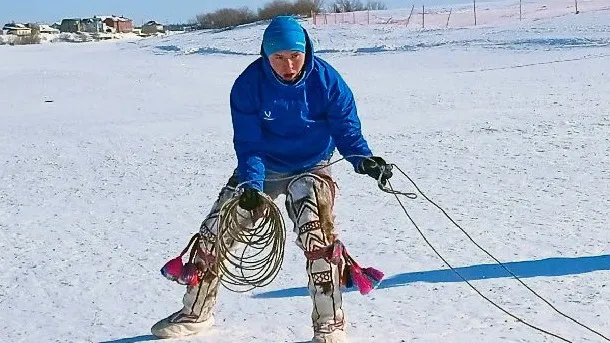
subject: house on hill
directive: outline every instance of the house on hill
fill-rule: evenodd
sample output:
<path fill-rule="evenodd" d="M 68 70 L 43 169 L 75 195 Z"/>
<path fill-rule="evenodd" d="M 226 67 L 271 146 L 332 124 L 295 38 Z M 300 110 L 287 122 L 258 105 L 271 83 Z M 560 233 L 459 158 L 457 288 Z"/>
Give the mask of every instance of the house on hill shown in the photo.
<path fill-rule="evenodd" d="M 153 20 L 148 22 L 143 25 L 142 24 L 141 32 L 142 34 L 147 35 L 155 34 L 160 33 L 164 33 L 165 29 L 164 25 L 160 24 Z"/>
<path fill-rule="evenodd" d="M 105 26 L 104 30 L 108 33 L 128 33 L 132 32 L 134 28 L 133 22 L 130 18 L 111 16 L 104 16 L 100 17 L 102 21 Z"/>
<path fill-rule="evenodd" d="M 30 28 L 33 32 L 37 32 L 43 34 L 56 34 L 60 33 L 60 30 L 52 27 L 46 24 L 36 23 L 29 23 L 25 25 Z"/>
<path fill-rule="evenodd" d="M 5 26 L 1 29 L 4 31 L 9 35 L 23 36 L 27 36 L 31 34 L 31 29 L 23 24 L 17 23 L 11 23 L 4 25 Z"/>
<path fill-rule="evenodd" d="M 71 18 L 69 19 L 62 19 L 60 26 L 60 31 L 63 33 L 74 33 L 81 32 L 81 19 L 79 18 Z"/>
<path fill-rule="evenodd" d="M 82 32 L 93 33 L 98 33 L 103 32 L 103 24 L 101 19 L 97 17 L 92 17 L 94 18 L 85 18 L 81 20 L 81 30 Z"/>

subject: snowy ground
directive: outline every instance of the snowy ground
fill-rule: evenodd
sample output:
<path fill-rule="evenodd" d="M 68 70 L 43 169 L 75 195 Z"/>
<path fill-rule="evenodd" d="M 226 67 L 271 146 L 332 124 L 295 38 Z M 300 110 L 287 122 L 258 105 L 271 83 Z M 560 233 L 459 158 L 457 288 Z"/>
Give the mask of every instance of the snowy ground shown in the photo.
<path fill-rule="evenodd" d="M 392 51 L 415 51 L 432 48 L 444 48 L 451 51 L 455 49 L 483 48 L 512 50 L 549 49 L 562 49 L 580 47 L 605 47 L 610 45 L 610 29 L 608 22 L 610 4 L 609 0 L 592 0 L 591 11 L 575 15 L 552 5 L 537 15 L 546 20 L 526 18 L 522 21 L 514 20 L 508 21 L 504 20 L 514 9 L 514 3 L 510 2 L 511 6 L 501 12 L 499 5 L 494 3 L 487 4 L 493 11 L 489 14 L 484 12 L 479 16 L 487 16 L 488 21 L 499 23 L 495 25 L 481 25 L 446 29 L 440 23 L 447 22 L 445 17 L 436 22 L 437 27 L 422 30 L 419 25 L 406 26 L 397 24 L 385 25 L 313 25 L 310 19 L 303 23 L 310 33 L 318 52 L 326 53 L 346 52 L 355 53 L 368 53 Z M 218 32 L 203 31 L 143 41 L 142 46 L 147 47 L 156 53 L 169 53 L 180 55 L 221 53 L 229 55 L 259 55 L 261 38 L 265 25 L 246 25 L 235 29 Z M 400 10 L 377 12 L 389 17 L 401 16 Z M 433 19 L 427 19 L 428 22 L 434 24 Z"/>
<path fill-rule="evenodd" d="M 154 322 L 179 308 L 183 288 L 162 278 L 158 269 L 185 246 L 235 165 L 227 98 L 234 78 L 255 58 L 261 26 L 221 33 L 195 33 L 130 42 L 59 44 L 0 48 L 0 264 L 0 337 L 2 342 L 141 342 L 153 340 L 148 331 Z M 375 152 L 398 165 L 482 245 L 561 310 L 606 335 L 610 335 L 610 234 L 607 226 L 610 203 L 610 55 L 608 10 L 509 26 L 404 32 L 394 29 L 339 27 L 312 28 L 310 32 L 327 59 L 340 70 L 355 92 L 366 136 Z M 334 169 L 340 187 L 336 209 L 340 235 L 360 262 L 382 269 L 388 275 L 382 286 L 366 298 L 352 291 L 345 298 L 351 342 L 559 342 L 518 322 L 487 303 L 463 283 L 433 254 L 393 199 L 343 162 Z M 209 334 L 175 342 L 229 343 L 240 342 L 305 342 L 311 337 L 309 322 L 310 302 L 305 292 L 304 259 L 289 232 L 284 269 L 272 285 L 246 294 L 221 291 L 216 328 Z M 575 342 L 604 342 L 601 338 L 559 315 L 500 270 L 437 210 L 420 198 L 406 202 L 410 214 L 437 249 L 486 295 L 522 319 Z M 394 187 L 413 192 L 405 178 L 395 177 Z"/>
<path fill-rule="evenodd" d="M 112 34 L 108 33 L 95 34 L 79 32 L 80 33 L 67 33 L 49 34 L 47 33 L 39 34 L 40 41 L 38 42 L 43 44 L 48 43 L 67 43 L 65 42 L 77 43 L 97 41 L 103 41 L 111 39 L 114 40 L 127 40 L 132 41 L 142 38 L 134 33 L 116 33 Z M 0 35 L 0 45 L 6 45 L 15 44 L 15 41 L 23 37 L 12 35 Z"/>

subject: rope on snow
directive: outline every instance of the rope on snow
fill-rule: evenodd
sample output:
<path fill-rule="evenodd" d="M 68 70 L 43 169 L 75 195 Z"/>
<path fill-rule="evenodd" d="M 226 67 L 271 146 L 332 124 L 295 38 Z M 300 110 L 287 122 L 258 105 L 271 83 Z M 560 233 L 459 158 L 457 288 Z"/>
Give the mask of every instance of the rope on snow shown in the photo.
<path fill-rule="evenodd" d="M 391 184 L 388 180 L 388 187 L 384 187 L 379 180 L 378 185 L 381 190 L 387 193 L 394 195 L 398 203 L 404 212 L 426 243 L 443 262 L 463 281 L 481 297 L 506 314 L 518 321 L 531 328 L 559 339 L 565 342 L 572 342 L 567 339 L 559 335 L 550 332 L 528 323 L 521 318 L 513 314 L 490 299 L 483 294 L 445 259 L 439 252 L 430 242 L 426 236 L 415 222 L 398 196 L 402 195 L 412 199 L 414 193 L 407 193 L 396 191 L 392 188 Z M 509 274 L 529 291 L 559 314 L 609 342 L 610 338 L 582 323 L 573 317 L 566 314 L 558 309 L 547 300 L 536 292 L 493 255 L 474 240 L 470 234 L 464 229 L 441 207 L 429 198 L 423 192 L 411 178 L 395 164 L 391 166 L 399 171 L 404 177 L 406 177 L 424 199 L 438 209 L 479 249 L 491 258 Z"/>

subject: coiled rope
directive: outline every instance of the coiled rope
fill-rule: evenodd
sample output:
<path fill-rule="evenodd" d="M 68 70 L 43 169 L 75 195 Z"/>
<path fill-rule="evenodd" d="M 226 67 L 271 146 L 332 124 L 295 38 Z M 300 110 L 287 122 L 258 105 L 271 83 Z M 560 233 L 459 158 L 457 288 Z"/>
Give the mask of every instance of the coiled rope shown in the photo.
<path fill-rule="evenodd" d="M 219 217 L 218 233 L 215 245 L 217 270 L 221 276 L 220 281 L 225 288 L 235 292 L 246 292 L 258 287 L 263 287 L 271 283 L 278 274 L 283 262 L 286 233 L 284 221 L 279 208 L 269 197 L 263 194 L 261 207 L 249 213 L 242 209 L 238 209 L 239 196 L 235 196 L 230 199 L 221 207 Z"/>

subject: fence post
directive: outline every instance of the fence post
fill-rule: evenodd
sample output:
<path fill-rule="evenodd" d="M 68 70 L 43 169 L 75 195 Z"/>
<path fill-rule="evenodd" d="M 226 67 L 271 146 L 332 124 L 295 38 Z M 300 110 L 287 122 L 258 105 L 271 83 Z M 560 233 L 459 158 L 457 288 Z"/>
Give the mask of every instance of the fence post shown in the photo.
<path fill-rule="evenodd" d="M 410 21 L 410 19 L 413 13 L 414 9 L 414 5 L 412 5 L 412 8 L 408 18 L 405 26 L 408 26 Z"/>
<path fill-rule="evenodd" d="M 367 25 L 370 25 L 370 10 L 368 10 L 367 13 Z"/>
<path fill-rule="evenodd" d="M 578 0 L 575 0 L 575 14 L 579 14 L 578 5 Z"/>
<path fill-rule="evenodd" d="M 316 25 L 316 17 L 314 12 L 312 9 L 311 13 L 313 25 Z"/>
<path fill-rule="evenodd" d="M 474 16 L 474 24 L 476 27 L 477 23 L 476 8 L 476 0 L 473 0 L 473 4 Z"/>
<path fill-rule="evenodd" d="M 422 4 L 422 29 L 425 28 L 425 5 Z"/>
<path fill-rule="evenodd" d="M 522 0 L 520 0 L 519 3 L 519 19 L 521 22 L 522 18 Z"/>
<path fill-rule="evenodd" d="M 353 23 L 356 24 L 356 12 L 353 12 Z"/>
<path fill-rule="evenodd" d="M 446 27 L 448 27 L 450 19 L 452 13 L 452 9 L 451 7 L 448 17 Z"/>

